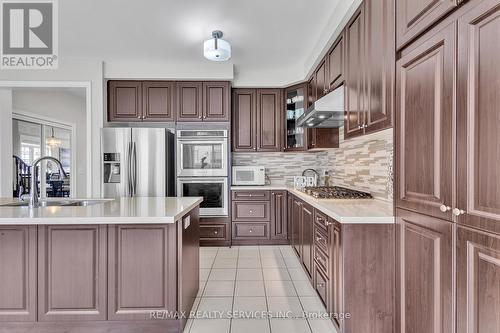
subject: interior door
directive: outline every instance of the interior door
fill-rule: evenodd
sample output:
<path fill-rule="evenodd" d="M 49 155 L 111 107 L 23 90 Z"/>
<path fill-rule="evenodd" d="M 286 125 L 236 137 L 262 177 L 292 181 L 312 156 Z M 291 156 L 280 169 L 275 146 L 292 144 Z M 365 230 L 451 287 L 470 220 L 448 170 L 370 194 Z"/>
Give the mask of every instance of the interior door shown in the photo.
<path fill-rule="evenodd" d="M 397 74 L 396 107 L 396 139 L 395 176 L 396 206 L 448 220 L 452 220 L 451 209 L 453 205 L 452 198 L 453 150 L 455 146 L 452 133 L 455 109 L 453 99 L 455 95 L 454 81 L 455 81 L 456 36 L 454 23 L 438 31 L 434 30 L 425 35 L 413 46 L 404 50 L 401 58 L 396 65 Z"/>
<path fill-rule="evenodd" d="M 459 65 L 458 70 L 457 149 L 457 206 L 455 212 L 458 216 L 458 222 L 494 232 L 500 233 L 500 148 L 500 119 L 499 115 L 500 95 L 500 85 L 499 81 L 500 73 L 500 8 L 498 0 L 487 0 L 479 3 L 459 19 Z"/>
<path fill-rule="evenodd" d="M 132 191 L 134 196 L 145 197 L 162 197 L 166 196 L 166 161 L 167 157 L 166 140 L 166 130 L 161 128 L 156 129 L 144 128 L 134 128 L 132 131 L 132 160 L 131 164 L 132 186 Z"/>

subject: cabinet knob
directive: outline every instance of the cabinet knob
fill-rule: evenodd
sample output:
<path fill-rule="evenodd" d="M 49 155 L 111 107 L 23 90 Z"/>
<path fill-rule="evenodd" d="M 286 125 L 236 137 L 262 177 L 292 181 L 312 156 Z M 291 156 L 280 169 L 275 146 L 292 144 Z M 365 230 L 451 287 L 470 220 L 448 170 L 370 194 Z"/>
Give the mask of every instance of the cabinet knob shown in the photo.
<path fill-rule="evenodd" d="M 249 229 L 249 233 L 252 233 L 253 230 L 251 229 Z"/>
<path fill-rule="evenodd" d="M 321 237 L 316 237 L 316 241 L 319 242 L 323 240 L 323 238 Z"/>
<path fill-rule="evenodd" d="M 253 214 L 253 210 L 249 210 L 249 213 L 252 214 Z"/>
<path fill-rule="evenodd" d="M 198 118 L 201 119 L 202 119 L 202 118 L 201 114 Z"/>
<path fill-rule="evenodd" d="M 461 209 L 457 208 L 454 208 L 453 211 L 452 211 L 455 216 L 459 216 L 466 213 L 465 212 L 465 211 Z"/>
<path fill-rule="evenodd" d="M 447 206 L 443 204 L 443 205 L 440 206 L 440 210 L 443 212 L 446 212 L 451 210 L 451 207 L 449 206 Z"/>
<path fill-rule="evenodd" d="M 214 234 L 217 235 L 218 233 L 218 231 L 214 231 Z"/>
<path fill-rule="evenodd" d="M 138 116 L 137 119 L 141 119 L 141 116 Z"/>
<path fill-rule="evenodd" d="M 333 223 L 328 221 L 325 221 L 325 226 L 328 227 L 332 225 L 333 225 Z"/>
<path fill-rule="evenodd" d="M 325 283 L 317 283 L 317 287 L 319 288 L 323 288 L 325 285 Z"/>

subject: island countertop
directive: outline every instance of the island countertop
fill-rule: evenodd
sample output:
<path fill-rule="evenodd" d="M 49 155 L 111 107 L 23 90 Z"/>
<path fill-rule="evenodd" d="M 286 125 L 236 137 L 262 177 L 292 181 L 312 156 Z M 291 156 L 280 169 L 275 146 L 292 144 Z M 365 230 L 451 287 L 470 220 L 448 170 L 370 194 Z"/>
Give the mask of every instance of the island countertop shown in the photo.
<path fill-rule="evenodd" d="M 54 225 L 61 224 L 66 225 L 87 224 L 159 224 L 174 223 L 202 202 L 203 198 L 197 197 L 125 197 L 123 198 L 111 199 L 104 202 L 88 206 L 50 206 L 31 209 L 25 206 L 13 207 L 0 207 L 0 225 L 30 224 L 35 225 Z M 20 201 L 12 198 L 0 198 L 0 205 L 15 203 Z M 73 200 L 68 198 L 64 199 Z"/>

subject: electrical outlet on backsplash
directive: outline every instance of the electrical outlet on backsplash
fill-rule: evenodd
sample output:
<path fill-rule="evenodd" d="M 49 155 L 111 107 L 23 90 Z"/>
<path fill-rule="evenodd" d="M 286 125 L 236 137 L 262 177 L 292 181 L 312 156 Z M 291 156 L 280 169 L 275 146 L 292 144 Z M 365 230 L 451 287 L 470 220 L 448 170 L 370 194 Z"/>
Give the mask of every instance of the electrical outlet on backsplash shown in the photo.
<path fill-rule="evenodd" d="M 318 184 L 323 185 L 325 171 L 329 171 L 330 185 L 337 185 L 371 193 L 374 197 L 385 200 L 392 201 L 393 197 L 393 172 L 392 168 L 393 152 L 393 132 L 391 128 L 377 133 L 346 141 L 343 140 L 343 128 L 341 128 L 339 148 L 321 152 L 286 152 L 264 153 L 248 153 L 238 152 L 232 153 L 232 159 L 233 165 L 260 165 L 266 167 L 266 173 L 272 184 L 285 184 L 293 186 L 293 177 L 301 175 L 303 170 L 309 168 L 315 169 L 321 175 Z"/>

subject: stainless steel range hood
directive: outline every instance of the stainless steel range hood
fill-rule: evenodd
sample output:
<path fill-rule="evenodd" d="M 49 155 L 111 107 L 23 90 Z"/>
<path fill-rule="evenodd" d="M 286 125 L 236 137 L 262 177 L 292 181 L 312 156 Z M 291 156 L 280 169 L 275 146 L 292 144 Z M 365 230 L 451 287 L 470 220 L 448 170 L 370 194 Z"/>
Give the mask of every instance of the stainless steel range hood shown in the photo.
<path fill-rule="evenodd" d="M 297 119 L 297 125 L 301 127 L 320 128 L 337 128 L 344 125 L 344 87 L 343 85 L 319 99 L 309 107 L 306 113 L 305 113 Z"/>

